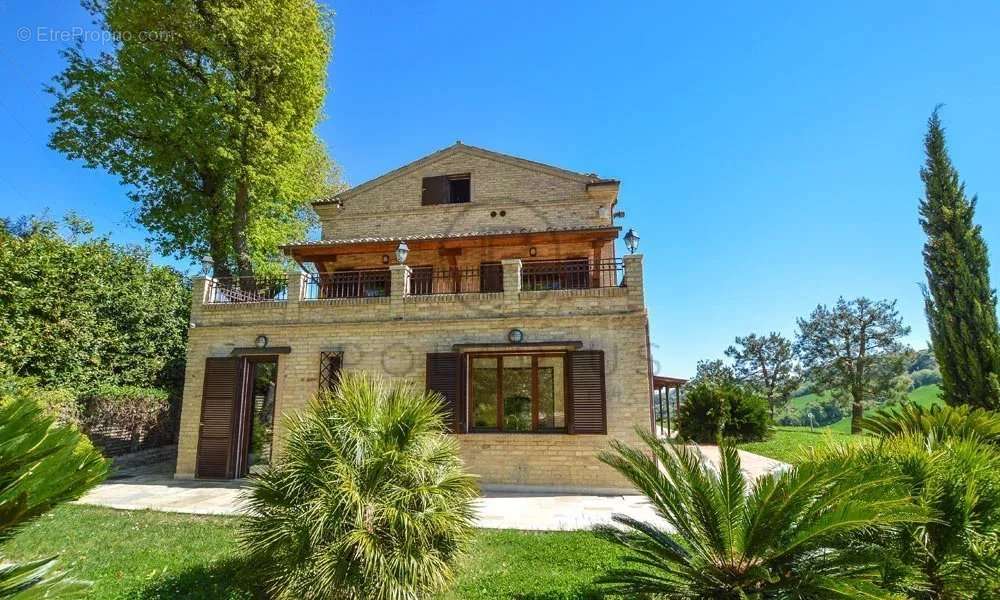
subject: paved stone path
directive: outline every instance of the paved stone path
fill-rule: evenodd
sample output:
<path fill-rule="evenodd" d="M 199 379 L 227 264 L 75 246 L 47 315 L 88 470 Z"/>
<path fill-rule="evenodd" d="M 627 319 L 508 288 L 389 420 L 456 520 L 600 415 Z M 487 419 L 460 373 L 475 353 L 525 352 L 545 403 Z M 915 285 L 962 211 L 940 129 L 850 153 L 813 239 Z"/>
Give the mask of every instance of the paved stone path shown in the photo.
<path fill-rule="evenodd" d="M 585 530 L 599 524 L 610 524 L 612 515 L 618 512 L 648 522 L 660 521 L 641 495 L 585 495 L 546 493 L 487 492 L 478 502 L 477 526 L 483 528 L 531 530 Z M 169 475 L 172 465 L 163 465 L 123 472 L 120 477 L 101 484 L 82 498 L 79 503 L 128 510 L 153 510 L 196 514 L 233 515 L 240 513 L 240 496 L 244 481 L 175 480 Z M 744 473 L 749 479 L 763 473 L 787 468 L 786 464 L 740 450 Z M 719 453 L 715 446 L 702 446 L 701 450 L 709 461 L 717 464 Z"/>

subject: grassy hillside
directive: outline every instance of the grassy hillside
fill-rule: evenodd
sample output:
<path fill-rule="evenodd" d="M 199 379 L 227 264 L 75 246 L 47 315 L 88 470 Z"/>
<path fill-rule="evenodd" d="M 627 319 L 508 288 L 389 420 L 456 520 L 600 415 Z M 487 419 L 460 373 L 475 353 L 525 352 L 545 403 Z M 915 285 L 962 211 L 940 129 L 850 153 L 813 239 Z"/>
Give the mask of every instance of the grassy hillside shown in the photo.
<path fill-rule="evenodd" d="M 794 464 L 802 461 L 811 449 L 834 445 L 866 443 L 866 436 L 850 436 L 850 418 L 847 417 L 831 425 L 814 429 L 806 427 L 776 427 L 773 436 L 766 441 L 741 444 L 739 448 L 752 452 Z M 940 399 L 940 389 L 938 385 L 929 385 L 911 391 L 908 395 L 909 401 L 926 407 L 944 402 Z M 821 397 L 815 393 L 792 399 L 789 404 L 798 402 L 797 407 L 804 407 L 811 402 L 819 401 Z M 867 409 L 866 413 L 874 412 L 878 407 Z"/>
<path fill-rule="evenodd" d="M 940 388 L 936 384 L 918 388 L 909 392 L 908 397 L 909 401 L 925 407 L 944 402 L 940 399 Z M 808 394 L 790 399 L 787 410 L 800 410 L 812 403 L 817 403 L 829 397 L 828 393 L 822 394 Z M 850 420 L 849 416 L 829 426 L 829 428 L 835 431 L 849 433 L 850 429 Z M 867 409 L 866 414 L 875 411 L 879 407 L 874 407 Z"/>

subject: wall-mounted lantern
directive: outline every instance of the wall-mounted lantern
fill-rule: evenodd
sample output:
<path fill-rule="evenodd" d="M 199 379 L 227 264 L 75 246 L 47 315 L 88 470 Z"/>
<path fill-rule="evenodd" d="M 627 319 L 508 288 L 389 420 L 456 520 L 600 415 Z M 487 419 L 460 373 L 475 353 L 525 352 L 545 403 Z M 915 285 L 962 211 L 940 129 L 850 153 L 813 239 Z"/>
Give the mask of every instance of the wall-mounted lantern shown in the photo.
<path fill-rule="evenodd" d="M 264 335 L 258 335 L 255 340 L 255 344 L 256 348 L 261 349 L 266 349 L 268 342 L 268 338 Z"/>
<path fill-rule="evenodd" d="M 624 242 L 631 255 L 634 254 L 638 246 L 639 241 L 639 237 L 631 227 L 626 233 L 624 237 Z"/>
<path fill-rule="evenodd" d="M 396 258 L 399 264 L 405 264 L 406 260 L 408 256 L 409 250 L 408 246 L 405 240 L 401 241 L 395 252 Z"/>
<path fill-rule="evenodd" d="M 202 273 L 205 277 L 209 277 L 213 274 L 214 266 L 214 261 L 210 255 L 206 255 L 202 257 L 201 262 Z"/>

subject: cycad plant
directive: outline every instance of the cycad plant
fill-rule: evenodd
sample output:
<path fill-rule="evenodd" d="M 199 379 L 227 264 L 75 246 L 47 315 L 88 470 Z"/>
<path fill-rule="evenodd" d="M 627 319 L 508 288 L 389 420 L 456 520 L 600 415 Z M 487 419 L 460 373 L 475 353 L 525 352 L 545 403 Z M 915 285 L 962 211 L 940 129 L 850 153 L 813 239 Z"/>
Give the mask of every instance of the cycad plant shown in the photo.
<path fill-rule="evenodd" d="M 974 437 L 950 437 L 940 440 L 933 433 L 929 435 L 902 435 L 885 438 L 878 444 L 865 445 L 852 451 L 859 461 L 885 465 L 897 472 L 913 498 L 932 517 L 926 524 L 910 524 L 897 529 L 897 550 L 891 553 L 892 561 L 910 569 L 911 573 L 896 572 L 907 576 L 899 579 L 896 586 L 911 598 L 932 600 L 971 598 L 995 598 L 1000 592 L 1000 455 L 995 448 Z"/>
<path fill-rule="evenodd" d="M 445 588 L 453 578 L 453 565 L 471 535 L 477 489 L 473 477 L 464 472 L 455 440 L 446 435 L 438 396 L 426 393 L 412 385 L 362 373 L 344 373 L 336 392 L 318 398 L 304 411 L 288 419 L 286 445 L 277 462 L 251 481 L 246 501 L 248 511 L 240 526 L 240 543 L 249 560 L 261 570 L 272 596 L 285 599 L 418 599 Z"/>
<path fill-rule="evenodd" d="M 964 405 L 951 406 L 945 405 L 937 405 L 927 408 L 909 402 L 897 407 L 886 407 L 862 420 L 862 428 L 872 434 L 883 437 L 918 435 L 925 437 L 932 436 L 938 440 L 975 437 L 982 441 L 1000 446 L 1000 413 Z"/>
<path fill-rule="evenodd" d="M 964 406 L 937 406 L 927 409 L 912 404 L 898 409 L 881 411 L 863 421 L 863 427 L 880 438 L 879 443 L 858 450 L 859 460 L 885 464 L 900 474 L 915 500 L 934 518 L 926 525 L 905 527 L 900 530 L 898 556 L 914 570 L 916 585 L 900 586 L 913 598 L 991 598 L 1000 596 L 1000 413 Z"/>
<path fill-rule="evenodd" d="M 895 478 L 875 466 L 858 464 L 845 456 L 794 466 L 784 472 L 762 475 L 749 485 L 742 472 L 738 451 L 729 445 L 720 448 L 722 460 L 717 470 L 707 463 L 697 449 L 664 441 L 641 432 L 646 448 L 633 448 L 615 441 L 612 451 L 601 453 L 601 460 L 618 470 L 646 497 L 670 529 L 617 514 L 614 518 L 621 527 L 603 527 L 601 533 L 630 550 L 625 567 L 608 572 L 601 580 L 626 597 L 649 595 L 659 598 L 720 600 L 787 598 L 893 598 L 892 593 L 880 587 L 880 539 L 900 524 L 925 522 L 924 514 L 912 503 Z"/>
<path fill-rule="evenodd" d="M 73 427 L 57 425 L 52 417 L 46 415 L 42 406 L 25 395 L 0 395 L 0 542 L 9 539 L 23 526 L 60 503 L 77 498 L 105 477 L 108 469 L 107 462 L 82 434 Z M 24 564 L 0 563 L 0 598 L 76 597 L 83 594 L 85 587 L 55 569 L 55 557 L 44 557 Z"/>

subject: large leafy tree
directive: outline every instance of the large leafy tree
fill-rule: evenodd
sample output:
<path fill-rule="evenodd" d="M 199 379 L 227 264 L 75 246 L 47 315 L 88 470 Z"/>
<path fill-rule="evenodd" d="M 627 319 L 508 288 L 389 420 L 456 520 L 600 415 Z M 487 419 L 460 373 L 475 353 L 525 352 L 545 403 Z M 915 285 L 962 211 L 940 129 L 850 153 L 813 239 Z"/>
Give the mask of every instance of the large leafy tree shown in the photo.
<path fill-rule="evenodd" d="M 777 333 L 772 332 L 766 336 L 754 334 L 735 338 L 735 344 L 726 349 L 726 355 L 734 361 L 733 369 L 737 378 L 753 386 L 767 399 L 772 419 L 776 408 L 786 405 L 790 394 L 799 384 L 791 341 Z"/>
<path fill-rule="evenodd" d="M 926 160 L 921 172 L 926 192 L 920 203 L 920 222 L 927 236 L 923 251 L 927 284 L 924 288 L 925 305 L 933 346 L 941 371 L 943 397 L 950 404 L 963 404 L 996 409 L 1000 408 L 1000 332 L 998 328 L 996 291 L 990 287 L 988 253 L 979 225 L 973 223 L 977 197 L 969 199 L 947 152 L 944 131 L 936 108 L 929 120 L 925 143 Z"/>
<path fill-rule="evenodd" d="M 850 401 L 852 412 L 851 433 L 860 433 L 865 403 L 885 399 L 898 392 L 900 379 L 908 363 L 909 350 L 900 340 L 911 331 L 903 322 L 897 311 L 895 301 L 874 301 L 863 297 L 848 301 L 841 297 L 833 307 L 819 305 L 806 319 L 798 319 L 799 332 L 795 347 L 807 375 L 817 392 L 830 390 L 838 399 Z"/>
<path fill-rule="evenodd" d="M 217 275 L 252 275 L 255 267 L 271 263 L 279 244 L 304 235 L 311 222 L 309 202 L 330 190 L 332 167 L 324 146 L 315 133 L 325 95 L 326 70 L 332 47 L 331 15 L 314 0 L 186 0 L 164 3 L 157 0 L 83 0 L 97 22 L 116 41 L 112 51 L 90 56 L 82 43 L 65 51 L 66 67 L 50 88 L 57 99 L 51 114 L 56 126 L 49 144 L 71 157 L 110 171 L 133 189 L 131 196 L 138 204 L 138 221 L 149 229 L 162 252 L 195 258 L 208 253 L 215 259 Z"/>
<path fill-rule="evenodd" d="M 71 216 L 62 230 L 53 220 L 35 219 L 14 223 L 0 222 L 0 301 L 0 372 L 35 377 L 46 385 L 86 388 L 102 383 L 169 387 L 178 385 L 183 364 L 191 294 L 183 275 L 170 268 L 151 265 L 147 252 L 138 247 L 114 245 L 103 237 L 93 237 L 90 224 Z"/>
<path fill-rule="evenodd" d="M 747 485 L 735 447 L 720 447 L 721 463 L 717 469 L 707 465 L 695 447 L 671 444 L 643 432 L 644 448 L 634 448 L 612 441 L 612 451 L 602 453 L 599 458 L 616 469 L 647 497 L 656 514 L 673 530 L 618 514 L 614 518 L 621 527 L 603 527 L 600 533 L 627 548 L 626 566 L 612 570 L 601 579 L 624 597 L 730 600 L 784 598 L 897 598 L 881 586 L 880 561 L 890 534 L 899 524 L 926 523 L 925 512 L 913 504 L 888 469 L 855 461 L 847 454 L 791 467 L 786 471 L 764 475 Z"/>
<path fill-rule="evenodd" d="M 697 383 L 707 383 L 723 385 L 737 384 L 738 380 L 732 366 L 728 365 L 721 359 L 704 359 L 697 362 L 695 375 L 690 381 L 688 385 L 692 386 Z"/>

